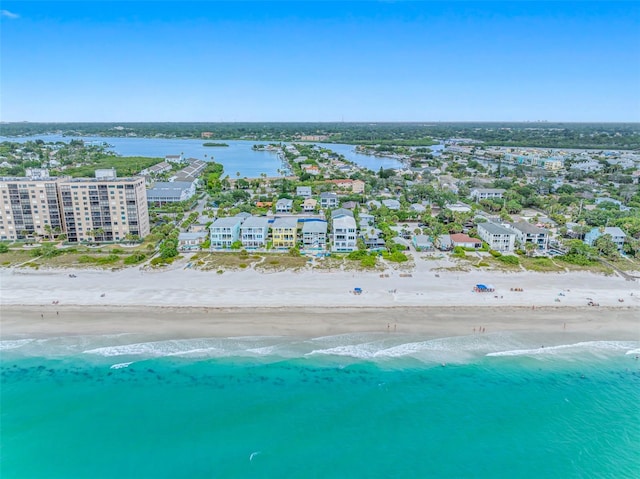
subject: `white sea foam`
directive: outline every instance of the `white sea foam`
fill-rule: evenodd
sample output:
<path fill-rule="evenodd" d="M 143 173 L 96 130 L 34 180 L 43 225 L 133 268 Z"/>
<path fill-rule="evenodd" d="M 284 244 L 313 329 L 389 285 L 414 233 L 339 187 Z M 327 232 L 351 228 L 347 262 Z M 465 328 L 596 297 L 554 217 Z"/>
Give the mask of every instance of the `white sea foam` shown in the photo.
<path fill-rule="evenodd" d="M 132 362 L 125 362 L 123 363 L 114 364 L 109 368 L 112 369 L 117 369 L 126 368 L 130 365 L 134 363 Z"/>
<path fill-rule="evenodd" d="M 542 346 L 538 348 L 501 351 L 488 353 L 487 356 L 497 357 L 510 356 L 526 356 L 551 355 L 564 353 L 587 352 L 597 353 L 600 352 L 612 352 L 624 350 L 628 350 L 638 343 L 635 342 L 625 341 L 587 341 L 571 344 L 565 344 L 546 347 Z"/>
<path fill-rule="evenodd" d="M 36 339 L 21 339 L 17 340 L 6 340 L 0 341 L 0 350 L 7 350 L 16 349 L 36 341 Z"/>
<path fill-rule="evenodd" d="M 107 357 L 122 356 L 165 357 L 177 356 L 182 357 L 220 357 L 254 355 L 269 355 L 274 349 L 273 338 L 202 338 L 148 342 L 109 346 L 84 350 L 83 353 Z"/>

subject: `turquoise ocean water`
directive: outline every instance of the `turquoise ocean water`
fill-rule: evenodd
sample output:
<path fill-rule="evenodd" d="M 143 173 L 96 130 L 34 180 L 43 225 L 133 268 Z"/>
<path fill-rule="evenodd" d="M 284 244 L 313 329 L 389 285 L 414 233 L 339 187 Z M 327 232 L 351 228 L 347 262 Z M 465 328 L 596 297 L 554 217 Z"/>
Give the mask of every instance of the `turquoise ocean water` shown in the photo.
<path fill-rule="evenodd" d="M 388 334 L 353 334 L 307 339 L 274 337 L 209 338 L 169 340 L 130 335 L 5 339 L 1 343 L 0 478 L 13 478 L 428 478 L 504 478 L 640 477 L 640 361 L 639 341 L 586 341 L 569 337 L 554 338 L 537 335 L 489 334 L 447 339 Z"/>

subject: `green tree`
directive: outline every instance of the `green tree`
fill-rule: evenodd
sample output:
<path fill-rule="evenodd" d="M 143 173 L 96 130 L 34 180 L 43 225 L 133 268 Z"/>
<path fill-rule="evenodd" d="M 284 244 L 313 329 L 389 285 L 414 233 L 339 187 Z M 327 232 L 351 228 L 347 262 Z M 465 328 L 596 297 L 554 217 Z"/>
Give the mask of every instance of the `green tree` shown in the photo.
<path fill-rule="evenodd" d="M 606 234 L 597 238 L 594 242 L 594 248 L 602 255 L 607 258 L 611 258 L 612 259 L 618 257 L 618 250 L 616 245 L 613 241 L 611 235 Z"/>

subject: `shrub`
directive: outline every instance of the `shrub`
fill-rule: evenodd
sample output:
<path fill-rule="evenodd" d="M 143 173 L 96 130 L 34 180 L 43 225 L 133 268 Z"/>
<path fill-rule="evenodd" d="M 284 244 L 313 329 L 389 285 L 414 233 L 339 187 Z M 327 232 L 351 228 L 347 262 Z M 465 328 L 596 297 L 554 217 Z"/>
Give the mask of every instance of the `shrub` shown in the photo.
<path fill-rule="evenodd" d="M 153 258 L 150 263 L 153 266 L 155 266 L 167 264 L 166 260 L 164 258 L 160 257 L 155 257 L 157 258 Z"/>
<path fill-rule="evenodd" d="M 374 256 L 366 256 L 361 259 L 361 266 L 367 268 L 371 268 L 375 267 L 376 263 L 376 257 Z"/>
<path fill-rule="evenodd" d="M 507 255 L 505 256 L 501 256 L 497 257 L 498 260 L 506 264 L 511 265 L 519 265 L 520 261 L 518 257 L 516 256 L 511 255 Z"/>
<path fill-rule="evenodd" d="M 397 262 L 399 263 L 408 261 L 408 258 L 404 253 L 397 251 L 386 256 L 386 260 L 387 259 L 393 262 Z"/>
<path fill-rule="evenodd" d="M 595 262 L 583 255 L 577 254 L 564 254 L 566 255 L 557 256 L 557 260 L 563 261 L 570 264 L 581 266 L 589 266 L 594 264 Z"/>
<path fill-rule="evenodd" d="M 356 250 L 358 251 L 354 251 L 350 252 L 347 256 L 347 259 L 352 260 L 362 260 L 369 256 L 370 255 L 366 252 L 368 251 L 360 250 Z"/>
<path fill-rule="evenodd" d="M 135 264 L 140 262 L 146 259 L 147 256 L 143 253 L 135 253 L 131 255 L 124 259 L 124 264 L 129 265 Z"/>
<path fill-rule="evenodd" d="M 502 256 L 502 253 L 494 250 L 489 250 L 489 252 L 493 257 L 497 258 Z"/>

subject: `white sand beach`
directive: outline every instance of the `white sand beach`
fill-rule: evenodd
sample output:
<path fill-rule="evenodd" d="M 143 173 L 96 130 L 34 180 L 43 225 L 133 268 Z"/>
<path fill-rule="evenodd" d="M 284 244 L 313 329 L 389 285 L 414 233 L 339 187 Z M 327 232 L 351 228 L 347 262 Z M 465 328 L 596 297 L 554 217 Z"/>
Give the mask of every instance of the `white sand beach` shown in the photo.
<path fill-rule="evenodd" d="M 144 271 L 134 268 L 117 271 L 75 270 L 0 270 L 0 301 L 2 305 L 51 305 L 56 300 L 60 306 L 152 306 L 238 308 L 281 307 L 414 307 L 418 306 L 463 307 L 547 307 L 586 306 L 590 300 L 604 307 L 640 308 L 640 282 L 626 280 L 618 276 L 607 276 L 582 272 L 570 273 L 537 273 L 529 272 L 507 273 L 478 271 L 466 272 L 434 272 L 430 270 L 413 271 L 410 275 L 387 270 L 387 278 L 376 272 L 322 272 L 316 271 L 263 273 L 251 270 L 228 271 L 221 275 L 189 269 L 176 269 L 165 271 Z M 475 293 L 472 288 L 479 283 L 495 286 L 494 293 Z M 354 288 L 362 288 L 362 295 L 353 294 Z"/>
<path fill-rule="evenodd" d="M 379 273 L 323 272 L 316 271 L 265 273 L 246 271 L 215 273 L 181 269 L 153 272 L 129 269 L 119 271 L 67 270 L 7 270 L 0 271 L 1 336 L 72 334 L 100 334 L 124 332 L 154 333 L 169 337 L 181 337 L 278 334 L 307 336 L 353 332 L 397 330 L 406 333 L 432 333 L 436 335 L 464 335 L 482 327 L 488 332 L 503 331 L 578 332 L 603 339 L 640 339 L 640 284 L 619 277 L 582 273 L 546 274 L 542 273 L 450 272 L 415 271 L 410 275 L 388 271 L 389 278 Z M 473 288 L 476 283 L 492 284 L 496 291 L 491 293 L 475 293 Z M 355 287 L 362 288 L 362 295 L 353 294 Z M 586 306 L 590 300 L 600 306 Z"/>

